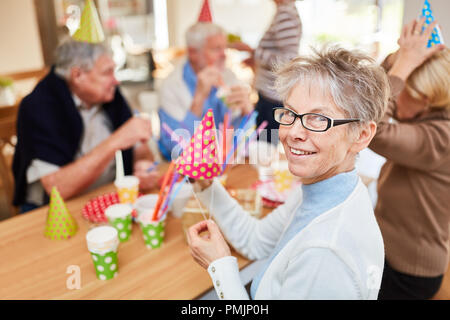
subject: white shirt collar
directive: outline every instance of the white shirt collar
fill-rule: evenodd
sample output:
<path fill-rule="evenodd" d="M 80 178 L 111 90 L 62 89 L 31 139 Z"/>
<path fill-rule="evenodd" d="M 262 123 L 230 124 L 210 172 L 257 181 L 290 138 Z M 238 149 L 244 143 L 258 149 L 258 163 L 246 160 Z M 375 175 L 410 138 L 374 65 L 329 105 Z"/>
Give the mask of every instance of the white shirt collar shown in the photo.
<path fill-rule="evenodd" d="M 72 93 L 72 97 L 75 105 L 76 107 L 79 111 L 86 110 L 93 110 L 98 109 L 99 105 L 94 105 L 90 108 L 89 109 L 85 107 L 85 105 L 83 102 L 76 94 Z"/>

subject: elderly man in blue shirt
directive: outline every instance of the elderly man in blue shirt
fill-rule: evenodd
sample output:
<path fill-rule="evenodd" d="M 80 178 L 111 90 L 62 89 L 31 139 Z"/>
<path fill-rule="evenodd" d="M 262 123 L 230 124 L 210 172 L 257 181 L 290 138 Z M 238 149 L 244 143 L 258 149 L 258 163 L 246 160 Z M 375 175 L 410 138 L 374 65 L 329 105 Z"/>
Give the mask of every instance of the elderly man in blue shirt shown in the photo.
<path fill-rule="evenodd" d="M 184 63 L 179 64 L 162 84 L 159 92 L 160 102 L 159 116 L 162 124 L 164 123 L 172 130 L 178 133 L 186 139 L 193 135 L 195 123 L 200 121 L 208 109 L 213 109 L 215 123 L 218 124 L 222 122 L 226 113 L 232 111 L 232 116 L 231 122 L 236 128 L 244 116 L 252 111 L 254 107 L 250 100 L 250 88 L 239 81 L 230 69 L 225 68 L 225 50 L 227 46 L 227 35 L 221 27 L 213 23 L 197 22 L 186 31 L 187 59 Z M 162 130 L 159 142 L 160 151 L 166 159 L 171 159 L 177 156 L 177 141 L 166 130 Z M 224 100 L 220 99 L 219 88 L 227 88 Z"/>

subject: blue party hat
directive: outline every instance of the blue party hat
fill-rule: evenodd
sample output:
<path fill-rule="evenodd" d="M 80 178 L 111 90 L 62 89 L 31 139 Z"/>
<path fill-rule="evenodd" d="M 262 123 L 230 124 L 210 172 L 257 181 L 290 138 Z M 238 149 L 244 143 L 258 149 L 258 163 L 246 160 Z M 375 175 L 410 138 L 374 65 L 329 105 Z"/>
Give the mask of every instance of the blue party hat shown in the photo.
<path fill-rule="evenodd" d="M 424 3 L 422 10 L 422 14 L 421 14 L 420 18 L 424 17 L 426 18 L 424 26 L 422 29 L 422 33 L 425 29 L 425 28 L 435 20 L 433 15 L 432 13 L 431 6 L 428 0 L 425 0 Z M 435 45 L 439 44 L 444 43 L 444 41 L 439 27 L 437 25 L 433 30 L 433 31 L 428 41 L 427 47 L 429 48 Z"/>

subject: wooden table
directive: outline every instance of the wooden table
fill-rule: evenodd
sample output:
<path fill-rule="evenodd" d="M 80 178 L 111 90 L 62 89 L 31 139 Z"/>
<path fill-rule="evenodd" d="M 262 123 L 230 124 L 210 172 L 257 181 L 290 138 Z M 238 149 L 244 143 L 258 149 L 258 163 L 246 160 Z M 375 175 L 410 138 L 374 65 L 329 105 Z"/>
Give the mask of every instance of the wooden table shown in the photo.
<path fill-rule="evenodd" d="M 43 207 L 23 215 L 20 215 L 0 223 L 0 299 L 194 299 L 202 295 L 213 287 L 208 272 L 193 261 L 184 237 L 180 220 L 169 215 L 166 226 L 165 239 L 161 248 L 152 250 L 145 247 L 139 225 L 134 224 L 130 240 L 120 244 L 118 251 L 119 275 L 115 279 L 103 281 L 97 279 L 91 258 L 86 243 L 85 236 L 92 224 L 83 218 L 81 212 L 84 205 L 92 198 L 114 190 L 112 183 L 75 199 L 66 201 L 67 208 L 77 221 L 79 229 L 73 239 L 53 241 L 43 237 L 48 207 Z M 247 188 L 256 178 L 256 171 L 251 165 L 239 165 L 229 171 L 227 185 L 236 188 Z M 79 266 L 81 273 L 81 289 L 67 289 L 66 281 L 72 274 L 67 272 L 69 266 Z M 252 262 L 233 252 L 238 259 L 239 267 L 243 268 Z"/>

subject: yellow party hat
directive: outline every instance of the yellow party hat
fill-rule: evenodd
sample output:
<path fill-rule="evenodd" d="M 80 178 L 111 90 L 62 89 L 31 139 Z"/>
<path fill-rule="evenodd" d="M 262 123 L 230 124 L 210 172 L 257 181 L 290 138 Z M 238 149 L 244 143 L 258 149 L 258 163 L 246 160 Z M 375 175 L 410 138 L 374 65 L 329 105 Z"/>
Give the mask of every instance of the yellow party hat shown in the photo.
<path fill-rule="evenodd" d="M 98 15 L 97 11 L 94 4 L 92 0 L 86 0 L 82 13 L 80 21 L 80 25 L 77 31 L 73 34 L 72 38 L 77 41 L 93 43 L 99 43 L 105 40 L 103 31 Z"/>
<path fill-rule="evenodd" d="M 49 208 L 47 216 L 46 226 L 44 234 L 47 238 L 54 240 L 58 240 L 69 239 L 75 235 L 78 229 L 76 221 L 70 214 L 62 198 L 56 188 L 57 187 L 53 187 L 51 192 L 50 199 Z"/>

